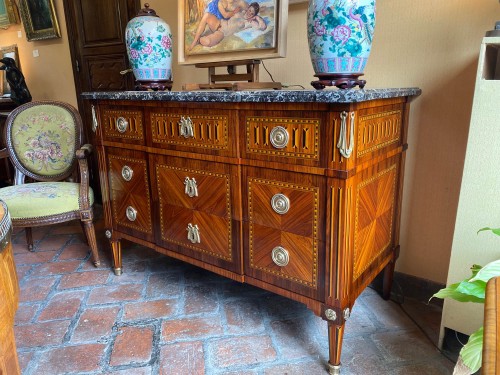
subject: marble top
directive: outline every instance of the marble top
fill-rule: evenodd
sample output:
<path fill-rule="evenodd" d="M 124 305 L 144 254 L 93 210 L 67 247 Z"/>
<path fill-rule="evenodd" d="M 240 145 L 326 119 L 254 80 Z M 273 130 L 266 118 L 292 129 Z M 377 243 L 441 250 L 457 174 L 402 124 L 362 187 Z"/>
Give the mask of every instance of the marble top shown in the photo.
<path fill-rule="evenodd" d="M 346 90 L 336 89 L 314 90 L 269 90 L 247 91 L 165 91 L 161 92 L 157 91 L 120 91 L 98 92 L 85 92 L 81 94 L 84 99 L 132 100 L 142 100 L 188 102 L 307 102 L 334 103 L 345 103 L 360 102 L 379 99 L 408 96 L 417 96 L 421 94 L 421 89 L 413 87 L 414 88 L 393 88 L 371 89 L 352 89 Z"/>

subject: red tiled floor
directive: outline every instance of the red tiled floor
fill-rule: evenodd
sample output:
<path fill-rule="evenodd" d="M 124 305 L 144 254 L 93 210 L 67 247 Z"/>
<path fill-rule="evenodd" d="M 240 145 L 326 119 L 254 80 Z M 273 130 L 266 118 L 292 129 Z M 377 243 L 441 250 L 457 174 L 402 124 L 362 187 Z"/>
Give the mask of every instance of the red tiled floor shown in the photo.
<path fill-rule="evenodd" d="M 19 271 L 21 293 L 15 331 L 22 375 L 56 375 L 60 374 L 169 375 L 327 375 L 326 366 L 328 355 L 327 324 L 301 304 L 251 286 L 231 281 L 195 267 L 161 255 L 149 249 L 124 241 L 122 245 L 124 275 L 117 277 L 112 271 L 108 244 L 103 235 L 102 219 L 96 223 L 101 259 L 101 267 L 95 268 L 89 260 L 90 256 L 78 223 L 35 229 L 35 253 L 28 252 L 23 231 L 16 230 L 13 239 L 16 263 Z M 442 356 L 395 303 L 384 301 L 369 288 L 359 297 L 346 328 L 342 356 L 342 375 L 357 374 L 451 374 L 453 365 Z M 425 306 L 411 307 L 421 315 L 426 313 Z M 421 320 L 434 323 L 435 317 Z M 440 312 L 431 311 L 434 317 Z"/>

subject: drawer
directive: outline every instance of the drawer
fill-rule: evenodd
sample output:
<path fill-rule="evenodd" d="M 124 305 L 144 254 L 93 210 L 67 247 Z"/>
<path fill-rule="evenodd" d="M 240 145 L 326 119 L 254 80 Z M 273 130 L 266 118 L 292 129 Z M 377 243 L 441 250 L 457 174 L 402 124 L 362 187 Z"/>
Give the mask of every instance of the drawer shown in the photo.
<path fill-rule="evenodd" d="M 218 155 L 232 156 L 234 152 L 234 148 L 231 142 L 231 134 L 234 130 L 229 126 L 235 123 L 232 112 L 221 109 L 217 110 L 188 108 L 180 107 L 182 108 L 158 109 L 152 109 L 150 113 L 150 121 L 152 141 L 155 146 L 170 149 L 200 153 L 207 153 Z"/>
<path fill-rule="evenodd" d="M 322 118 L 318 117 L 318 113 L 303 113 L 297 114 L 297 117 L 289 117 L 290 114 L 284 112 L 282 117 L 273 113 L 265 116 L 250 114 L 245 114 L 243 117 L 245 133 L 245 157 L 249 158 L 275 161 L 277 157 L 284 157 L 283 161 L 288 162 L 292 159 L 300 164 L 319 166 L 320 162 L 320 153 L 321 129 Z"/>
<path fill-rule="evenodd" d="M 128 107 L 120 108 L 115 107 L 111 108 L 104 107 L 101 111 L 101 115 L 102 135 L 104 140 L 138 144 L 144 144 L 145 137 L 144 134 L 144 122 L 142 109 L 138 108 L 137 109 Z"/>
<path fill-rule="evenodd" d="M 177 158 L 156 155 L 151 160 L 154 166 L 154 189 L 157 196 L 159 216 L 159 230 L 156 234 L 159 245 L 193 258 L 236 272 L 241 272 L 241 259 L 238 221 L 233 216 L 241 218 L 240 209 L 233 209 L 233 201 L 239 200 L 239 189 L 231 189 L 238 184 L 238 168 L 233 166 L 191 159 Z"/>
<path fill-rule="evenodd" d="M 160 195 L 163 204 L 188 208 L 194 210 L 203 211 L 216 216 L 225 217 L 229 215 L 230 211 L 230 191 L 229 187 L 230 181 L 229 176 L 208 170 L 195 169 L 187 167 L 162 163 L 157 163 L 155 167 L 155 174 Z"/>
<path fill-rule="evenodd" d="M 203 254 L 229 262 L 233 262 L 232 243 L 232 225 L 231 220 L 227 217 L 221 217 L 194 210 L 166 204 L 161 200 L 160 208 L 161 240 L 166 243 L 180 245 L 180 252 L 187 253 L 181 249 L 188 249 L 193 250 L 197 258 L 203 258 Z"/>
<path fill-rule="evenodd" d="M 325 200 L 325 180 L 322 176 L 294 173 L 283 171 L 261 169 L 246 167 L 243 174 L 246 184 L 245 192 L 247 197 L 244 228 L 245 254 L 245 274 L 261 281 L 304 295 L 315 298 L 320 296 L 323 287 L 318 278 L 324 268 L 325 216 L 324 205 L 320 203 Z"/>
<path fill-rule="evenodd" d="M 148 240 L 153 240 L 151 204 L 147 167 L 147 162 L 143 153 L 108 148 L 107 158 L 108 160 L 108 171 L 110 190 L 110 198 L 112 210 L 113 224 L 114 229 Z"/>
<path fill-rule="evenodd" d="M 253 223 L 263 225 L 304 236 L 311 237 L 317 237 L 317 232 L 319 205 L 319 188 L 312 186 L 305 186 L 289 182 L 272 180 L 256 177 L 248 177 L 248 220 Z"/>
<path fill-rule="evenodd" d="M 249 222 L 249 244 L 248 261 L 251 275 L 264 280 L 278 286 L 286 286 L 287 289 L 295 289 L 286 285 L 290 282 L 313 289 L 317 289 L 318 285 L 318 240 L 310 237 L 306 237 Z M 256 271 L 261 271 L 263 275 Z"/>

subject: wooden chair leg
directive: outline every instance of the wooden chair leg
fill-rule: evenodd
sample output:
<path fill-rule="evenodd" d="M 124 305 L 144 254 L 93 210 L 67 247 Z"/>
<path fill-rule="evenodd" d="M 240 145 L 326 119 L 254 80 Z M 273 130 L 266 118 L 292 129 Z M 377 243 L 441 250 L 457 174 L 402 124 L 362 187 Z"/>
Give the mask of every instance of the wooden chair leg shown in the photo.
<path fill-rule="evenodd" d="M 80 223 L 82 230 L 85 235 L 86 241 L 88 246 L 92 245 L 89 242 L 87 234 L 86 236 L 86 231 L 84 222 L 82 221 L 80 221 Z"/>
<path fill-rule="evenodd" d="M 30 227 L 25 227 L 25 234 L 28 247 L 29 252 L 30 251 L 33 251 L 34 245 L 33 246 L 32 228 Z"/>
<path fill-rule="evenodd" d="M 88 243 L 91 249 L 93 258 L 93 262 L 96 267 L 100 265 L 100 261 L 98 253 L 97 244 L 95 233 L 94 226 L 92 221 L 84 221 L 86 222 L 82 222 Z"/>

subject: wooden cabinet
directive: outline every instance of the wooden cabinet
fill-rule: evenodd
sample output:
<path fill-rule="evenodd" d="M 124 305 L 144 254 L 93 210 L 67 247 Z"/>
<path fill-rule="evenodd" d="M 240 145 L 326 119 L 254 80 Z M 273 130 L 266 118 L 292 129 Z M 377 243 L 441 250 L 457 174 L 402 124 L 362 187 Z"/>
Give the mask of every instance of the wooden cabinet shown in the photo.
<path fill-rule="evenodd" d="M 385 297 L 389 296 L 394 266 L 399 250 L 399 224 L 408 115 L 410 98 L 421 93 L 418 89 L 354 91 L 352 100 L 347 100 L 336 91 L 293 93 L 282 92 L 256 93 L 144 93 L 122 94 L 86 93 L 94 109 L 106 230 L 112 246 L 116 273 L 121 273 L 121 239 L 127 239 L 241 282 L 245 282 L 301 302 L 328 322 L 330 351 L 329 367 L 332 374 L 339 372 L 343 328 L 358 295 L 381 271 L 385 269 Z"/>

